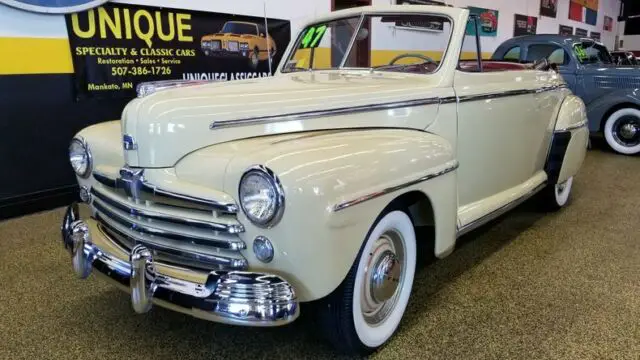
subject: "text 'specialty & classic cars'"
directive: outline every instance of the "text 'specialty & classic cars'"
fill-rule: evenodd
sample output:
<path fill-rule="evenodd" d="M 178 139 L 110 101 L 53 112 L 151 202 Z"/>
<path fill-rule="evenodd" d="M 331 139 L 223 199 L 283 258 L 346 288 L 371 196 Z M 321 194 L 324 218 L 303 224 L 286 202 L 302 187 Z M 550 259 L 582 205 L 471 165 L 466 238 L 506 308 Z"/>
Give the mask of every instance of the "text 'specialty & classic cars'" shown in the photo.
<path fill-rule="evenodd" d="M 130 294 L 134 311 L 144 313 L 155 305 L 216 322 L 250 326 L 277 326 L 292 322 L 300 315 L 300 304 L 319 300 L 318 317 L 328 339 L 343 352 L 367 354 L 386 343 L 398 328 L 411 293 L 416 265 L 417 242 L 434 240 L 429 250 L 441 259 L 453 251 L 457 238 L 535 195 L 550 210 L 567 205 L 574 178 L 584 159 L 588 138 L 585 105 L 545 61 L 529 65 L 481 60 L 478 37 L 465 35 L 468 21 L 477 28 L 480 22 L 465 9 L 419 5 L 364 7 L 335 12 L 309 22 L 288 48 L 274 77 L 223 83 L 146 83 L 122 113 L 122 120 L 93 125 L 79 132 L 70 145 L 70 160 L 77 175 L 82 203 L 70 205 L 63 220 L 62 236 L 78 277 L 99 273 Z M 430 226 L 433 239 L 416 238 L 416 226 Z"/>

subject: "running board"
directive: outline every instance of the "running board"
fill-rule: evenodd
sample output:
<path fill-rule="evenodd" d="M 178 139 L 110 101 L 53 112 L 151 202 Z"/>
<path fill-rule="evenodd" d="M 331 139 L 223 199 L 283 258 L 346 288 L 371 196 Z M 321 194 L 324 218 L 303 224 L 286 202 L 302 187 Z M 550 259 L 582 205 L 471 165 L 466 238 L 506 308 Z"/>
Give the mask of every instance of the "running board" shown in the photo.
<path fill-rule="evenodd" d="M 491 212 L 457 229 L 456 237 L 459 237 L 497 218 L 521 204 L 533 196 L 541 190 L 547 185 L 547 180 L 537 186 L 533 189 L 519 198 L 511 202 L 506 204 Z"/>

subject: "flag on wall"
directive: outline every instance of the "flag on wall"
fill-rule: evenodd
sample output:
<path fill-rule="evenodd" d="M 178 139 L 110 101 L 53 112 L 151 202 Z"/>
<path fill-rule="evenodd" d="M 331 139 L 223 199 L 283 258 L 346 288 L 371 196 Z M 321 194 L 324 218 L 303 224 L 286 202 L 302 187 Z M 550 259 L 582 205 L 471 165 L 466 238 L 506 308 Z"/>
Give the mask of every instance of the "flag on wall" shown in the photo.
<path fill-rule="evenodd" d="M 597 22 L 598 0 L 570 0 L 569 11 L 569 19 L 585 23 L 591 25 L 596 25 Z"/>

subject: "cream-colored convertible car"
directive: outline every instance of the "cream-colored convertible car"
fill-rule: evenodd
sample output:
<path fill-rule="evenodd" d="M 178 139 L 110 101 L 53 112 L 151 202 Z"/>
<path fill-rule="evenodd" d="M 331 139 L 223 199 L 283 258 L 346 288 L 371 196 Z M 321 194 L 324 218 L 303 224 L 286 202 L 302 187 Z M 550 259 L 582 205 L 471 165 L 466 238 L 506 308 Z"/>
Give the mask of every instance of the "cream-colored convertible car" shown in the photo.
<path fill-rule="evenodd" d="M 464 35 L 467 25 L 480 26 L 466 9 L 414 5 L 359 8 L 335 12 L 310 22 L 289 46 L 274 77 L 224 83 L 148 83 L 139 87 L 139 96 L 124 109 L 121 120 L 94 125 L 79 132 L 70 144 L 70 161 L 77 175 L 82 204 L 69 206 L 61 228 L 65 247 L 71 252 L 73 269 L 81 279 L 92 273 L 103 275 L 130 293 L 133 310 L 142 313 L 156 305 L 212 321 L 249 326 L 276 326 L 293 322 L 300 314 L 300 304 L 318 300 L 317 314 L 328 338 L 339 348 L 350 353 L 370 353 L 385 343 L 396 331 L 409 300 L 416 266 L 416 243 L 433 240 L 432 252 L 441 259 L 453 251 L 457 238 L 536 194 L 546 208 L 557 209 L 567 204 L 574 178 L 584 159 L 588 137 L 584 103 L 570 92 L 561 78 L 543 62 L 527 65 L 482 60 L 479 38 Z M 432 226 L 433 239 L 416 238 L 415 227 Z"/>

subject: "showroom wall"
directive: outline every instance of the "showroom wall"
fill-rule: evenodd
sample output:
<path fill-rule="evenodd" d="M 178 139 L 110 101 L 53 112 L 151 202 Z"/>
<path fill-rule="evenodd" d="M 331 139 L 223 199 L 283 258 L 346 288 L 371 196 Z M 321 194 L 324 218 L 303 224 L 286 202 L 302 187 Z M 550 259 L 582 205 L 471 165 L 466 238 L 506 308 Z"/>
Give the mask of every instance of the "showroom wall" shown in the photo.
<path fill-rule="evenodd" d="M 461 7 L 471 6 L 482 7 L 499 11 L 497 37 L 482 37 L 483 54 L 491 53 L 505 40 L 513 37 L 514 31 L 514 14 L 538 17 L 537 34 L 547 33 L 558 34 L 559 25 L 563 25 L 581 28 L 590 31 L 601 32 L 601 41 L 608 47 L 613 49 L 618 27 L 617 21 L 613 21 L 613 30 L 609 32 L 603 29 L 605 15 L 617 20 L 620 7 L 620 0 L 599 0 L 599 8 L 597 18 L 597 24 L 594 26 L 568 19 L 570 0 L 558 0 L 557 13 L 555 18 L 540 16 L 540 0 L 441 0 L 450 5 Z M 373 4 L 393 4 L 401 0 L 373 0 Z"/>

